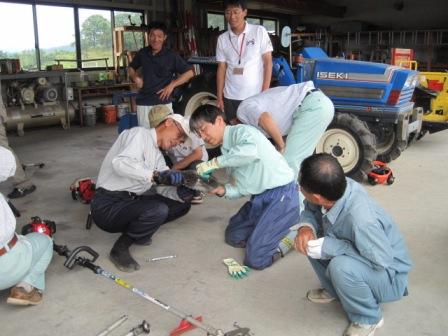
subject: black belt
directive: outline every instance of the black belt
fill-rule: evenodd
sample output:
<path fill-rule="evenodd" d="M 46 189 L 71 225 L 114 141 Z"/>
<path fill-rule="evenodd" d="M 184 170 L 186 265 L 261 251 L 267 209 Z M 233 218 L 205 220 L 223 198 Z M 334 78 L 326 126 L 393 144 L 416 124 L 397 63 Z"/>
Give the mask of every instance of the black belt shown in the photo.
<path fill-rule="evenodd" d="M 128 198 L 135 199 L 139 197 L 140 196 L 135 193 L 126 191 L 111 191 L 100 187 L 96 189 L 95 192 L 96 193 L 113 197 L 121 198 L 126 199 Z"/>
<path fill-rule="evenodd" d="M 305 98 L 310 95 L 310 94 L 321 90 L 317 88 L 315 88 L 310 90 L 306 93 L 306 94 L 304 98 Z"/>

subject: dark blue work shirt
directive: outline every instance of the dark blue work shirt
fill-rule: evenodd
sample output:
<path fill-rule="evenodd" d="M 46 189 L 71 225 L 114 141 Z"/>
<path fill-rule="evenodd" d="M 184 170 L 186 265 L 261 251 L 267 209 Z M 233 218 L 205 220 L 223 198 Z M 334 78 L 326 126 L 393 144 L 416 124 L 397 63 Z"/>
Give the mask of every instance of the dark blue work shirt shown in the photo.
<path fill-rule="evenodd" d="M 172 81 L 178 74 L 182 74 L 194 68 L 185 61 L 185 60 L 172 50 L 165 48 L 153 56 L 150 46 L 140 49 L 129 66 L 136 70 L 140 68 L 143 79 L 143 86 L 140 90 L 136 100 L 137 105 L 149 106 L 161 104 L 167 104 L 172 102 L 172 96 L 165 100 L 160 100 L 157 92 L 162 89 Z"/>

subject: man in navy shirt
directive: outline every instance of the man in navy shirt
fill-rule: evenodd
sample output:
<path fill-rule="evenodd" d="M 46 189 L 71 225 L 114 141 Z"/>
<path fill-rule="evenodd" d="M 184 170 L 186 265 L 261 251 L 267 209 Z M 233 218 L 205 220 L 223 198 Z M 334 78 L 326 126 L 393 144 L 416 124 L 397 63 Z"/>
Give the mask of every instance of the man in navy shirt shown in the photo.
<path fill-rule="evenodd" d="M 185 83 L 194 76 L 193 67 L 182 58 L 178 54 L 164 46 L 167 36 L 167 28 L 165 24 L 161 22 L 153 22 L 149 24 L 149 46 L 140 49 L 130 64 L 128 69 L 130 77 L 135 83 L 140 90 L 136 100 L 137 105 L 138 125 L 149 128 L 148 113 L 154 105 L 166 105 L 172 112 L 172 95 L 174 88 Z"/>

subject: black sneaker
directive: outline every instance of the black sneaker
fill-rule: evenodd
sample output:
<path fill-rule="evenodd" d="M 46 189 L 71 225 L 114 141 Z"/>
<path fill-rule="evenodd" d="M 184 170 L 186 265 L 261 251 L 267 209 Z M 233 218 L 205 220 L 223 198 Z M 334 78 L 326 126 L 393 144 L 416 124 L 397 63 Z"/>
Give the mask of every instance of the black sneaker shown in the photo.
<path fill-rule="evenodd" d="M 25 196 L 35 191 L 37 186 L 33 185 L 28 188 L 14 188 L 12 192 L 7 195 L 7 197 L 11 199 L 20 198 Z"/>

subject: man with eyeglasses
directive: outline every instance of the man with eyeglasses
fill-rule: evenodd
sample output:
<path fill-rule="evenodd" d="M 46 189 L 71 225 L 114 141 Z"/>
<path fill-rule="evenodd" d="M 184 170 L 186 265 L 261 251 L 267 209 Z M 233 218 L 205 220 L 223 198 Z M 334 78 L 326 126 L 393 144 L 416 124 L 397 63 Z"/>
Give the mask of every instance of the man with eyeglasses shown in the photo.
<path fill-rule="evenodd" d="M 227 122 L 231 124 L 237 124 L 236 114 L 239 103 L 245 99 L 268 89 L 270 85 L 272 68 L 272 54 L 273 47 L 267 32 L 263 26 L 250 24 L 246 22 L 247 10 L 247 3 L 243 0 L 224 0 L 225 17 L 229 27 L 229 30 L 219 36 L 216 49 L 216 59 L 218 63 L 217 78 L 217 107 L 224 110 Z"/>
<path fill-rule="evenodd" d="M 96 191 L 91 204 L 92 217 L 96 224 L 107 233 L 122 233 L 110 251 L 110 259 L 119 270 L 126 272 L 132 272 L 137 270 L 141 267 L 130 254 L 129 247 L 134 244 L 141 245 L 150 245 L 153 235 L 161 225 L 183 216 L 190 210 L 190 203 L 162 196 L 153 189 L 154 179 L 158 174 L 175 186 L 180 185 L 184 179 L 179 171 L 169 170 L 160 149 L 167 150 L 181 143 L 191 141 L 189 126 L 183 117 L 178 114 L 170 114 L 156 128 L 148 129 L 141 127 L 136 127 L 122 132 L 107 154 L 101 166 L 98 178 Z"/>
<path fill-rule="evenodd" d="M 166 105 L 172 112 L 172 94 L 175 88 L 189 81 L 194 75 L 193 66 L 189 65 L 180 55 L 169 49 L 164 45 L 167 38 L 167 26 L 162 22 L 153 22 L 149 24 L 149 35 L 148 40 L 150 45 L 139 50 L 129 65 L 128 71 L 130 77 L 140 91 L 136 99 L 137 109 L 138 125 L 149 128 L 148 113 L 154 105 Z"/>

